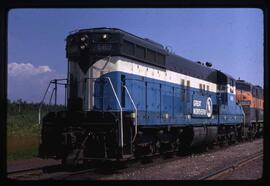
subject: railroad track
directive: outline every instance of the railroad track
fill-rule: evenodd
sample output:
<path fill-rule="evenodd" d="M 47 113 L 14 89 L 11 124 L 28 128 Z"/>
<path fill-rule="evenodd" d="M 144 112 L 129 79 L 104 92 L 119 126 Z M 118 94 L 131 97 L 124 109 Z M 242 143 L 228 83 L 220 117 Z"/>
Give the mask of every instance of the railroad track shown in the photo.
<path fill-rule="evenodd" d="M 33 168 L 23 169 L 11 171 L 7 172 L 7 178 L 12 179 L 25 178 L 30 177 L 34 177 L 44 174 L 44 172 L 47 170 L 60 168 L 59 167 L 62 165 L 58 164 L 56 165 L 49 165 L 41 166 Z"/>
<path fill-rule="evenodd" d="M 116 164 L 101 164 L 97 165 L 91 164 L 87 166 L 83 166 L 67 170 L 67 167 L 60 165 L 45 166 L 41 167 L 14 171 L 7 173 L 9 179 L 36 180 L 63 180 L 71 178 L 73 176 L 88 175 L 88 178 L 95 179 L 104 176 L 104 173 L 99 174 L 99 172 L 107 172 L 107 174 L 116 170 L 121 172 L 126 171 L 128 172 L 135 169 L 144 167 L 145 168 L 153 166 L 157 164 L 161 164 L 171 162 L 182 159 L 186 158 L 192 155 L 199 155 L 205 153 L 211 153 L 237 145 L 236 143 L 232 145 L 224 146 L 220 148 L 215 148 L 207 151 L 197 152 L 190 153 L 186 155 L 174 156 L 177 154 L 172 153 L 170 158 L 162 159 L 160 154 L 150 157 L 152 163 L 142 164 L 141 161 L 145 159 L 135 159 L 131 160 L 124 164 L 124 166 L 120 166 Z M 221 170 L 216 171 L 204 177 L 199 178 L 199 180 L 203 180 L 214 179 L 219 175 L 224 174 L 229 171 L 235 169 L 235 168 L 253 158 L 253 156 L 241 161 L 239 165 L 234 164 Z M 257 154 L 263 154 L 261 152 Z M 245 142 L 241 142 L 240 144 Z"/>
<path fill-rule="evenodd" d="M 216 171 L 212 172 L 209 174 L 205 176 L 199 178 L 198 180 L 215 180 L 219 178 L 221 178 L 225 176 L 235 170 L 257 159 L 263 156 L 263 151 L 261 151 L 246 157 L 246 158 L 236 162 L 223 168 Z"/>
<path fill-rule="evenodd" d="M 56 165 L 46 166 L 33 168 L 11 171 L 7 173 L 7 177 L 8 179 L 27 180 L 48 180 L 53 179 L 57 180 L 59 179 L 61 180 L 74 175 L 81 174 L 95 170 L 95 168 L 77 167 L 68 168 L 60 164 Z"/>
<path fill-rule="evenodd" d="M 68 175 L 64 175 L 59 177 L 51 178 L 54 179 L 67 180 L 71 179 L 73 180 L 72 176 L 78 177 L 74 179 L 78 179 L 79 180 L 83 180 L 84 176 L 87 180 L 95 180 L 106 176 L 114 173 L 114 171 L 117 171 L 117 174 L 132 172 L 138 169 L 143 168 L 145 169 L 154 166 L 158 164 L 160 165 L 184 159 L 194 155 L 197 156 L 204 154 L 206 151 L 201 151 L 203 152 L 194 152 L 184 155 L 176 155 L 176 153 L 172 153 L 164 158 L 159 154 L 150 157 L 137 159 L 133 159 L 128 161 L 123 164 L 124 166 L 113 164 L 115 165 L 109 164 L 105 165 L 91 169 L 76 172 Z M 222 149 L 224 150 L 233 146 L 237 145 L 238 144 L 234 144 L 232 145 L 224 146 L 221 148 L 215 148 L 207 151 L 207 154 L 208 153 L 213 153 L 218 151 Z M 81 176 L 83 178 L 78 178 Z"/>
<path fill-rule="evenodd" d="M 68 168 L 61 165 L 48 166 L 28 169 L 13 171 L 8 173 L 8 179 L 27 180 L 65 180 L 70 178 L 73 176 L 80 176 L 87 175 L 87 179 L 96 179 L 105 176 L 114 172 L 115 171 L 121 172 L 130 171 L 140 168 L 144 167 L 145 168 L 153 166 L 157 164 L 161 164 L 170 162 L 186 158 L 190 156 L 190 154 L 186 155 L 176 156 L 173 154 L 166 156 L 166 158 L 161 158 L 161 155 L 158 154 L 151 157 L 136 159 L 131 159 L 130 161 L 118 163 L 116 162 L 101 163 L 97 165 L 91 165 L 84 167 L 80 166 L 73 168 Z M 205 152 L 200 153 L 195 153 L 199 155 Z"/>
<path fill-rule="evenodd" d="M 10 179 L 20 179 L 32 177 L 37 177 L 35 176 L 42 175 L 43 173 L 43 168 L 41 167 L 37 167 L 39 168 L 35 168 L 20 170 L 9 172 L 7 174 L 7 178 Z"/>

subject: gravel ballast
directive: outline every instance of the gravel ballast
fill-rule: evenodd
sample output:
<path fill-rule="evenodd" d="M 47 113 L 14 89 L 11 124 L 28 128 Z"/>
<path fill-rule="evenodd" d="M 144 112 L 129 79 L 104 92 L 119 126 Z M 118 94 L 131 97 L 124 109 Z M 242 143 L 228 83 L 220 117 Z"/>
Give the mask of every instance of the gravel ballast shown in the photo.
<path fill-rule="evenodd" d="M 259 139 L 252 142 L 248 142 L 236 145 L 219 150 L 212 153 L 205 153 L 197 155 L 192 155 L 188 157 L 171 162 L 158 164 L 150 167 L 137 169 L 130 172 L 129 171 L 119 174 L 114 174 L 104 177 L 99 178 L 105 180 L 195 180 L 203 176 L 208 174 L 213 171 L 218 170 L 228 165 L 238 161 L 250 155 L 254 154 L 263 150 L 263 140 Z M 244 172 L 239 175 L 239 179 L 259 179 L 262 175 L 262 171 L 257 171 L 262 169 L 262 163 L 258 162 L 256 165 L 256 168 L 248 169 Z M 238 179 L 237 174 L 231 176 L 231 179 Z M 245 174 L 250 171 L 252 173 Z M 254 176 L 250 175 L 254 174 Z"/>

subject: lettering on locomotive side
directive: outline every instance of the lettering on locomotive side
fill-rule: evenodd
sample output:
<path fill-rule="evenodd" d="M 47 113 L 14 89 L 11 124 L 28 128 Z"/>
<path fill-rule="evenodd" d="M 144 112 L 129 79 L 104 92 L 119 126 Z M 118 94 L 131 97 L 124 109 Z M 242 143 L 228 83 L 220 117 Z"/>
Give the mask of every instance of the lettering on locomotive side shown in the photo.
<path fill-rule="evenodd" d="M 206 109 L 194 108 L 193 109 L 193 114 L 198 115 L 206 115 Z"/>
<path fill-rule="evenodd" d="M 193 100 L 193 107 L 201 107 L 201 101 L 199 100 Z"/>
<path fill-rule="evenodd" d="M 200 100 L 195 100 L 194 98 L 193 103 L 193 114 L 196 115 L 206 115 L 206 110 L 201 108 L 197 108 L 200 107 L 202 106 L 202 101 Z"/>
<path fill-rule="evenodd" d="M 212 116 L 212 101 L 210 97 L 208 97 L 204 105 L 206 106 L 204 106 L 202 105 L 202 101 L 200 100 L 195 100 L 194 98 L 193 103 L 193 115 L 205 116 L 210 117 Z M 201 108 L 204 107 L 206 108 Z"/>

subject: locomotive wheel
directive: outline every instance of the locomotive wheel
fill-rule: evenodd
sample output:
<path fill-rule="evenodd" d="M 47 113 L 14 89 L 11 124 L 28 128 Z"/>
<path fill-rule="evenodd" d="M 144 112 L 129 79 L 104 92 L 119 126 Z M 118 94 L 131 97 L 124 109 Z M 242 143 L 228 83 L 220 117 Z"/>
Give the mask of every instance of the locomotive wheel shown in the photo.
<path fill-rule="evenodd" d="M 75 166 L 81 164 L 83 164 L 83 160 L 80 160 L 81 156 L 82 158 L 83 151 L 80 150 L 82 149 L 77 149 L 73 151 L 66 156 L 67 157 L 62 158 L 61 163 L 63 164 L 61 165 L 68 166 Z"/>
<path fill-rule="evenodd" d="M 76 164 L 73 159 L 71 159 L 67 157 L 66 157 L 61 160 L 61 164 L 66 167 L 75 166 Z"/>
<path fill-rule="evenodd" d="M 182 142 L 180 145 L 179 150 L 179 155 L 187 155 L 191 154 L 191 148 L 190 144 L 186 142 Z"/>
<path fill-rule="evenodd" d="M 247 138 L 248 141 L 252 141 L 254 138 L 254 131 L 252 126 L 250 129 L 249 127 Z"/>
<path fill-rule="evenodd" d="M 157 144 L 153 143 L 149 146 L 150 152 L 152 155 L 156 154 L 156 145 Z"/>
<path fill-rule="evenodd" d="M 196 152 L 203 152 L 207 150 L 207 145 L 203 144 L 201 144 L 201 145 L 193 147 L 193 150 Z"/>
<path fill-rule="evenodd" d="M 220 140 L 219 145 L 221 147 L 223 147 L 228 145 L 228 138 L 225 136 Z"/>
<path fill-rule="evenodd" d="M 230 145 L 235 144 L 236 140 L 236 136 L 234 132 L 233 133 L 229 135 L 228 140 L 228 144 Z"/>
<path fill-rule="evenodd" d="M 207 150 L 212 149 L 214 149 L 214 142 L 212 142 L 207 145 Z"/>
<path fill-rule="evenodd" d="M 170 147 L 170 143 L 161 142 L 160 145 L 160 154 L 164 154 L 168 151 Z"/>

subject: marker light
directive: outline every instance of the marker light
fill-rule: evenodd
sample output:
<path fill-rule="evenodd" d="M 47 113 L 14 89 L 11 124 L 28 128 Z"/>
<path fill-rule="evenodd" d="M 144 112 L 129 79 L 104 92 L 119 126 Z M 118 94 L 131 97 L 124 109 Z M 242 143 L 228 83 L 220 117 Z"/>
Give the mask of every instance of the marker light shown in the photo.
<path fill-rule="evenodd" d="M 134 113 L 131 113 L 131 118 L 134 119 L 136 118 L 136 113 L 132 112 Z"/>

